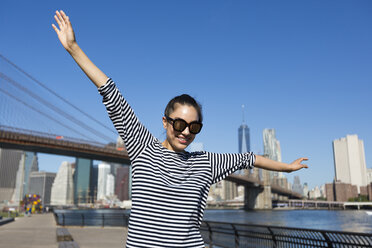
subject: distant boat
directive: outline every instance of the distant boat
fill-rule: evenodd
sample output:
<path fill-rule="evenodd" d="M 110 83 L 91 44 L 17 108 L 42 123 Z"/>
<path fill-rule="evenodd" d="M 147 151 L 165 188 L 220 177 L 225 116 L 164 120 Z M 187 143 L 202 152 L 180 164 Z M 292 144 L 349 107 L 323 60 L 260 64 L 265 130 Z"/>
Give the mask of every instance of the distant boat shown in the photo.
<path fill-rule="evenodd" d="M 372 215 L 372 211 L 367 211 L 365 212 L 369 215 Z"/>

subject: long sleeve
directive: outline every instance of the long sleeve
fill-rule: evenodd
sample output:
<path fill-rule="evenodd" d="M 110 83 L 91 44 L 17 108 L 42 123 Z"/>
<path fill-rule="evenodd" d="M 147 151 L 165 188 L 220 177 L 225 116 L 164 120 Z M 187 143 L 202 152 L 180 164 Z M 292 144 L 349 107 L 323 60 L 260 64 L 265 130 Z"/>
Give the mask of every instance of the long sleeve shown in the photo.
<path fill-rule="evenodd" d="M 99 93 L 103 96 L 103 102 L 106 107 L 108 114 L 119 134 L 123 140 L 129 156 L 130 160 L 132 161 L 145 149 L 147 145 L 155 139 L 153 136 L 140 122 L 132 109 L 120 92 L 117 88 L 114 82 L 109 78 L 106 83 L 106 84 L 98 88 Z"/>
<path fill-rule="evenodd" d="M 255 156 L 252 152 L 237 154 L 224 154 L 210 153 L 208 152 L 207 154 L 210 164 L 212 172 L 212 184 L 216 183 L 222 180 L 231 174 L 238 170 L 245 169 L 253 169 L 255 160 Z"/>

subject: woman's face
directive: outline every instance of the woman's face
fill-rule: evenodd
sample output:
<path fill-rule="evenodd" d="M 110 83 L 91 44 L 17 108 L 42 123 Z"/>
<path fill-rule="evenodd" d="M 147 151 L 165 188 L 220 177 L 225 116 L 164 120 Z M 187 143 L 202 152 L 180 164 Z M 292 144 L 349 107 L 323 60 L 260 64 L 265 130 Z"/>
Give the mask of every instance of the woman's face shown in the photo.
<path fill-rule="evenodd" d="M 188 145 L 192 143 L 196 135 L 189 132 L 189 126 L 181 132 L 173 130 L 172 122 L 167 121 L 167 119 L 163 116 L 163 125 L 166 130 L 167 137 L 163 144 L 167 149 L 178 152 L 182 152 Z M 188 123 L 199 120 L 199 117 L 197 111 L 193 106 L 177 104 L 176 102 L 175 106 L 175 110 L 169 115 L 170 118 L 175 119 L 180 118 L 184 120 Z"/>

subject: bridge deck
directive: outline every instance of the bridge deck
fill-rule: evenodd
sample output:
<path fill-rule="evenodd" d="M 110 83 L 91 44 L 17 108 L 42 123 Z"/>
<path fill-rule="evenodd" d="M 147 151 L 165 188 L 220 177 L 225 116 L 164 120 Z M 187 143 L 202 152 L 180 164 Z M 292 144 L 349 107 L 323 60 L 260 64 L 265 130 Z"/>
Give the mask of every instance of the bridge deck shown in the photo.
<path fill-rule="evenodd" d="M 0 147 L 5 148 L 47 153 L 78 157 L 96 160 L 100 160 L 110 162 L 130 164 L 129 158 L 127 152 L 124 150 L 116 150 L 115 147 L 105 146 L 102 144 L 99 145 L 95 143 L 84 143 L 73 140 L 65 139 L 56 139 L 56 137 L 49 134 L 37 133 L 26 133 L 28 130 L 7 130 L 5 126 L 0 126 Z"/>

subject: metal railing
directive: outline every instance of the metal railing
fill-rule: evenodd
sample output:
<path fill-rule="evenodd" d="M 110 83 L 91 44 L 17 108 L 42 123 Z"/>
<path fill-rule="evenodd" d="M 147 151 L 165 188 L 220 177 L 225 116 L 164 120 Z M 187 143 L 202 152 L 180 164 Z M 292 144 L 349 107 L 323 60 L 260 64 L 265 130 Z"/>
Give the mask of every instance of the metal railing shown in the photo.
<path fill-rule="evenodd" d="M 242 247 L 247 248 L 251 247 L 254 248 L 305 247 L 372 247 L 372 234 L 366 233 L 349 232 L 311 229 L 249 224 L 240 224 L 224 222 L 208 221 L 203 221 L 200 228 L 200 231 L 206 245 L 210 247 L 238 248 Z M 101 210 L 97 212 L 74 210 L 54 210 L 54 216 L 57 224 L 63 226 L 99 226 L 103 227 L 108 226 L 128 226 L 129 213 L 122 210 L 112 211 Z"/>
<path fill-rule="evenodd" d="M 209 248 L 216 247 L 224 247 L 228 248 L 233 247 L 235 248 L 242 247 L 246 248 L 251 247 L 257 248 L 272 247 L 372 247 L 372 234 L 351 232 L 335 231 L 310 229 L 260 225 L 246 224 L 238 224 L 222 222 L 204 221 L 201 226 L 200 230 L 206 244 L 209 244 Z"/>
<path fill-rule="evenodd" d="M 54 215 L 57 225 L 66 226 L 99 226 L 103 227 L 108 226 L 128 226 L 129 214 L 122 211 L 104 213 L 106 212 L 99 213 L 79 212 L 70 212 L 60 211 L 56 210 L 58 211 L 54 211 Z"/>

